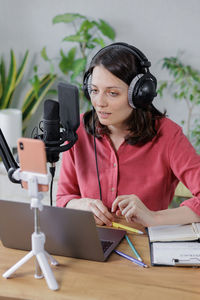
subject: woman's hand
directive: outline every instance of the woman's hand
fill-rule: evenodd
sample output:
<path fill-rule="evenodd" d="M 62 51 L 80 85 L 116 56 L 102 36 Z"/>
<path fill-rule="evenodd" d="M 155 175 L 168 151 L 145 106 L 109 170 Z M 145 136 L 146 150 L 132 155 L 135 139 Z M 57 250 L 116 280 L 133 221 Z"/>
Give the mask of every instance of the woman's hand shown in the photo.
<path fill-rule="evenodd" d="M 117 216 L 123 215 L 129 223 L 133 223 L 135 222 L 143 225 L 144 226 L 151 226 L 155 225 L 155 216 L 156 212 L 149 210 L 143 203 L 136 195 L 121 195 L 123 196 L 118 196 L 113 203 L 112 206 L 111 212 L 115 212 Z"/>
<path fill-rule="evenodd" d="M 79 199 L 74 199 L 68 202 L 67 207 L 67 208 L 71 208 L 90 211 L 94 214 L 95 221 L 97 225 L 103 225 L 112 226 L 112 222 L 114 219 L 111 213 L 109 212 L 107 207 L 103 204 L 101 200 L 97 199 L 83 198 Z"/>

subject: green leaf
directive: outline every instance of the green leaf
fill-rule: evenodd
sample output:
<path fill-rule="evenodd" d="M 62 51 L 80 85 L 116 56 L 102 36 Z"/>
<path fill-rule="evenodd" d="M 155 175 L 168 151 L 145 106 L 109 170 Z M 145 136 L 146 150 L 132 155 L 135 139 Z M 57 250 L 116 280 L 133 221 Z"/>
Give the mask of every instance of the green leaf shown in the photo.
<path fill-rule="evenodd" d="M 90 41 L 92 37 L 92 35 L 87 32 L 86 31 L 83 35 L 83 40 L 88 42 L 85 43 L 87 44 L 90 44 Z"/>
<path fill-rule="evenodd" d="M 16 87 L 20 82 L 24 74 L 25 68 L 26 67 L 29 53 L 28 49 L 25 54 L 21 64 L 18 70 L 16 77 L 15 87 L 16 89 Z"/>
<path fill-rule="evenodd" d="M 46 61 L 50 61 L 50 60 L 47 55 L 46 51 L 46 47 L 43 47 L 43 48 L 40 53 L 42 58 Z"/>
<path fill-rule="evenodd" d="M 72 71 L 72 66 L 75 58 L 76 52 L 76 47 L 71 48 L 68 52 L 66 56 L 63 51 L 63 50 L 60 51 L 61 57 L 61 59 L 59 65 L 60 70 L 61 70 L 66 76 L 71 69 Z"/>
<path fill-rule="evenodd" d="M 41 78 L 40 81 L 40 87 L 38 95 L 38 98 L 35 97 L 35 93 L 33 88 L 30 89 L 26 95 L 23 102 L 22 109 L 23 126 L 23 130 L 25 130 L 28 121 L 31 117 L 36 111 L 40 103 L 43 99 L 54 82 L 56 78 L 56 75 L 52 76 L 50 75 L 52 74 L 48 74 Z"/>
<path fill-rule="evenodd" d="M 58 93 L 56 89 L 55 89 L 49 89 L 46 95 L 56 95 L 57 97 Z"/>
<path fill-rule="evenodd" d="M 89 21 L 89 19 L 88 21 L 87 19 L 83 21 L 80 27 L 79 32 L 87 32 L 92 28 L 94 27 L 94 23 Z"/>
<path fill-rule="evenodd" d="M 89 49 L 93 49 L 97 46 L 96 45 L 91 43 L 87 43 L 87 48 Z"/>
<path fill-rule="evenodd" d="M 158 89 L 157 92 L 160 96 L 161 97 L 163 97 L 163 93 L 164 89 L 168 88 L 167 87 L 167 81 L 162 81 L 160 84 Z"/>
<path fill-rule="evenodd" d="M 75 47 L 71 48 L 68 52 L 68 56 L 67 54 L 69 60 L 70 60 L 74 61 L 76 53 L 77 48 Z"/>
<path fill-rule="evenodd" d="M 0 83 L 0 99 L 1 99 L 3 92 L 3 88 L 1 82 Z"/>
<path fill-rule="evenodd" d="M 51 62 L 50 65 L 50 72 L 52 76 L 54 73 L 54 66 Z"/>
<path fill-rule="evenodd" d="M 72 64 L 70 60 L 66 57 L 65 57 L 61 59 L 59 65 L 60 70 L 66 75 L 68 74 L 68 73 L 72 68 Z"/>
<path fill-rule="evenodd" d="M 190 98 L 190 101 L 193 101 L 194 97 L 195 96 L 191 94 L 189 98 Z"/>
<path fill-rule="evenodd" d="M 91 40 L 93 42 L 100 45 L 102 48 L 105 47 L 105 43 L 103 39 L 101 38 L 95 38 Z"/>
<path fill-rule="evenodd" d="M 75 58 L 77 48 L 75 47 L 72 48 L 65 54 L 63 50 L 61 48 L 60 53 L 60 54 L 62 58 L 68 58 L 74 60 L 74 56 Z"/>
<path fill-rule="evenodd" d="M 68 36 L 63 39 L 63 41 L 67 41 L 74 42 L 83 43 L 85 42 L 86 44 L 87 40 L 85 37 L 84 39 L 84 36 L 82 34 L 78 33 L 77 34 Z"/>
<path fill-rule="evenodd" d="M 6 78 L 5 64 L 2 56 L 1 60 L 0 69 L 0 77 L 2 86 L 2 90 L 5 88 Z"/>
<path fill-rule="evenodd" d="M 77 77 L 80 73 L 85 71 L 87 61 L 86 58 L 81 58 L 76 60 L 75 60 L 73 64 L 73 73 L 71 77 L 72 81 Z"/>
<path fill-rule="evenodd" d="M 63 59 L 64 58 L 66 57 L 62 49 L 60 51 L 60 55 Z"/>
<path fill-rule="evenodd" d="M 31 87 L 31 88 L 26 94 L 23 101 L 22 106 L 22 113 L 26 110 L 29 105 L 30 101 L 29 98 L 32 94 L 35 98 L 34 91 L 33 87 Z M 40 81 L 41 86 L 45 84 L 50 78 L 52 76 L 49 74 L 44 75 L 42 78 L 39 79 Z"/>
<path fill-rule="evenodd" d="M 16 70 L 16 61 L 14 53 L 12 49 L 11 48 L 10 55 L 10 64 L 8 76 L 6 81 L 5 88 L 3 91 L 3 95 L 1 99 L 1 108 L 4 109 L 9 107 L 11 100 L 11 96 L 13 92 L 15 86 L 16 76 L 17 71 Z"/>
<path fill-rule="evenodd" d="M 38 98 L 38 95 L 40 87 L 40 81 L 37 74 L 35 74 L 29 81 L 31 84 L 35 93 L 35 97 Z"/>
<path fill-rule="evenodd" d="M 74 21 L 74 20 L 78 18 L 81 19 L 85 19 L 85 16 L 81 15 L 76 13 L 76 14 L 71 13 L 68 13 L 64 14 L 58 15 L 54 17 L 52 23 L 53 21 L 53 24 L 59 23 L 63 22 L 61 23 L 70 23 Z"/>
<path fill-rule="evenodd" d="M 104 20 L 100 19 L 100 23 L 98 24 L 98 28 L 102 33 L 102 34 L 106 36 L 112 40 L 116 39 L 115 38 L 115 32 L 113 28 L 107 23 Z"/>

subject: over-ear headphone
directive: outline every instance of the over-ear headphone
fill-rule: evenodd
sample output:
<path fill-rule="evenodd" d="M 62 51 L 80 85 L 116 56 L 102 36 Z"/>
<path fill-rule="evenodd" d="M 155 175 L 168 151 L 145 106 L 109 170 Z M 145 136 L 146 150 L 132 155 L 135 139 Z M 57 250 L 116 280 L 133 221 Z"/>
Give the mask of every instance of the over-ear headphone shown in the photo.
<path fill-rule="evenodd" d="M 157 81 L 155 77 L 150 73 L 149 68 L 151 65 L 150 61 L 147 58 L 140 50 L 133 46 L 125 43 L 119 43 L 114 43 L 103 48 L 99 50 L 96 54 L 92 59 L 91 64 L 98 55 L 107 49 L 111 49 L 114 48 L 118 49 L 123 48 L 127 50 L 137 58 L 141 67 L 144 71 L 144 73 L 138 74 L 133 78 L 129 86 L 128 93 L 128 100 L 131 107 L 136 108 L 144 108 L 153 101 L 154 97 L 158 94 L 156 93 Z M 84 74 L 83 83 L 83 90 L 84 94 L 89 101 L 90 99 L 90 88 L 92 76 L 90 69 Z"/>

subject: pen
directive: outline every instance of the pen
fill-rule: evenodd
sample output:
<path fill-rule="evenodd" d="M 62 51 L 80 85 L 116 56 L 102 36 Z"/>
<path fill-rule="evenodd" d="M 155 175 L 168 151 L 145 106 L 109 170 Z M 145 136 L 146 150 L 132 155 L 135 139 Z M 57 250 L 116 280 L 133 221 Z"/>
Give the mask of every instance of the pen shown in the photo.
<path fill-rule="evenodd" d="M 138 265 L 143 267 L 148 268 L 148 266 L 142 262 L 124 253 L 120 251 L 116 250 L 114 250 L 114 252 L 123 257 Z"/>
<path fill-rule="evenodd" d="M 113 222 L 112 221 L 112 226 L 116 228 L 119 228 L 124 229 L 131 232 L 135 232 L 141 234 L 143 234 L 143 232 L 137 229 L 123 225 L 119 223 Z"/>
<path fill-rule="evenodd" d="M 136 256 L 139 261 L 142 261 L 142 259 L 138 253 L 134 246 L 126 234 L 125 237 L 129 245 Z"/>
<path fill-rule="evenodd" d="M 194 258 L 192 257 L 188 259 L 172 259 L 173 264 L 176 266 L 200 266 L 200 262 L 199 258 L 194 257 Z"/>

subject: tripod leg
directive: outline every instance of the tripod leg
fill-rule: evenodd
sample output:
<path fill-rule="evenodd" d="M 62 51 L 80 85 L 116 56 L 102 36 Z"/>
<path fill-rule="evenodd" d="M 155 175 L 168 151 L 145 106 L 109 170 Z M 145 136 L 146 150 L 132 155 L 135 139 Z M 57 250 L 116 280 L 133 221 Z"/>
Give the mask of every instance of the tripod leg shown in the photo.
<path fill-rule="evenodd" d="M 34 277 L 37 279 L 40 279 L 44 277 L 43 275 L 40 267 L 36 257 L 35 258 L 35 273 Z"/>
<path fill-rule="evenodd" d="M 25 263 L 32 257 L 34 256 L 34 255 L 33 251 L 31 251 L 19 261 L 8 270 L 2 275 L 5 278 L 11 277 L 9 276 L 13 273 L 20 267 Z"/>
<path fill-rule="evenodd" d="M 55 290 L 57 290 L 59 288 L 52 271 L 50 267 L 46 256 L 44 252 L 40 252 L 36 254 L 36 257 L 47 283 L 50 289 Z"/>
<path fill-rule="evenodd" d="M 59 265 L 58 261 L 47 252 L 45 250 L 45 254 L 50 261 L 52 265 L 57 266 L 55 265 Z"/>

